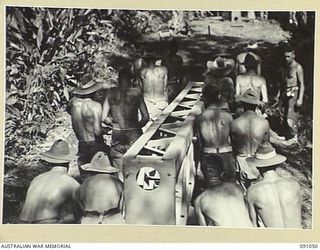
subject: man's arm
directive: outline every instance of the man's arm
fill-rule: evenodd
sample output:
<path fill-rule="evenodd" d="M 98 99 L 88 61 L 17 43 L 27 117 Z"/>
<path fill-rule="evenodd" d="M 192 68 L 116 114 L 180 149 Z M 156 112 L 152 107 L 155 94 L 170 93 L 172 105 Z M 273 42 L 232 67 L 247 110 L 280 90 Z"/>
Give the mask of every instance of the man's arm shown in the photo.
<path fill-rule="evenodd" d="M 256 60 L 258 61 L 257 68 L 257 74 L 260 75 L 261 75 L 261 60 L 260 56 L 259 56 L 255 54 L 256 56 Z"/>
<path fill-rule="evenodd" d="M 144 94 L 144 88 L 145 74 L 145 68 L 142 68 L 139 73 L 139 75 L 141 82 L 140 80 L 141 84 L 141 89 Z"/>
<path fill-rule="evenodd" d="M 236 78 L 236 82 L 235 86 L 236 84 L 235 92 L 235 96 L 239 96 L 240 94 L 241 89 L 240 86 L 240 82 L 241 76 L 237 76 Z"/>
<path fill-rule="evenodd" d="M 231 103 L 233 103 L 235 99 L 235 94 L 234 83 L 232 79 L 230 78 L 229 77 L 227 82 L 228 86 L 228 90 L 229 94 L 228 101 Z"/>
<path fill-rule="evenodd" d="M 248 192 L 247 190 L 246 202 L 248 206 L 249 213 L 250 219 L 254 227 L 258 227 L 257 218 L 257 216 L 253 200 L 253 197 L 252 199 L 253 194 L 252 190 L 249 186 Z"/>
<path fill-rule="evenodd" d="M 103 104 L 102 109 L 101 121 L 107 124 L 111 123 L 111 119 L 109 118 L 108 117 L 110 110 L 110 104 L 108 99 L 108 95 L 107 95 Z"/>
<path fill-rule="evenodd" d="M 236 75 L 238 75 L 240 71 L 239 66 L 240 68 L 240 60 L 239 62 L 240 58 L 239 59 L 240 55 L 238 55 L 236 59 L 235 68 L 236 66 Z"/>
<path fill-rule="evenodd" d="M 102 106 L 100 104 L 96 103 L 93 106 L 93 111 L 92 109 L 93 115 L 93 121 L 94 133 L 98 138 L 101 134 L 101 124 L 102 110 Z"/>
<path fill-rule="evenodd" d="M 163 67 L 163 73 L 164 75 L 163 80 L 163 84 L 165 96 L 168 101 L 168 94 L 167 85 L 168 75 L 168 71 L 166 67 L 165 66 L 161 66 Z"/>
<path fill-rule="evenodd" d="M 197 141 L 198 147 L 200 152 L 202 152 L 203 146 L 202 138 L 200 129 L 201 115 L 198 115 L 196 118 L 194 128 L 195 135 L 197 139 Z"/>
<path fill-rule="evenodd" d="M 266 105 L 268 102 L 268 96 L 267 91 L 266 80 L 264 79 L 262 79 L 261 91 L 262 97 L 262 103 L 263 101 Z"/>
<path fill-rule="evenodd" d="M 76 222 L 79 222 L 81 218 L 82 214 L 82 206 L 81 208 L 80 203 L 78 199 L 79 195 L 79 190 L 80 184 L 77 188 L 75 185 L 74 189 L 75 188 L 72 195 L 73 205 L 72 207 L 74 216 Z"/>
<path fill-rule="evenodd" d="M 257 74 L 260 75 L 261 75 L 261 62 L 259 62 L 257 66 Z"/>
<path fill-rule="evenodd" d="M 298 80 L 300 84 L 299 91 L 299 97 L 297 101 L 297 106 L 299 107 L 303 104 L 303 100 L 305 88 L 304 81 L 304 74 L 303 69 L 301 65 L 298 65 L 297 70 L 297 74 Z"/>

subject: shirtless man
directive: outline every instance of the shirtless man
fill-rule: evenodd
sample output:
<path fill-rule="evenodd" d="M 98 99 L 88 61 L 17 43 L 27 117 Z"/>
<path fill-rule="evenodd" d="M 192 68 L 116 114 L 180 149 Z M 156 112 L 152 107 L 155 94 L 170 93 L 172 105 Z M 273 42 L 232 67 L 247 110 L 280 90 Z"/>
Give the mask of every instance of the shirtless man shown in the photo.
<path fill-rule="evenodd" d="M 278 165 L 285 162 L 286 158 L 284 156 L 277 154 L 271 144 L 267 142 L 261 145 L 257 150 L 255 157 L 249 158 L 247 160 L 248 164 L 256 167 L 259 171 L 262 177 L 258 182 L 251 185 L 247 192 L 247 199 L 249 207 L 250 218 L 254 226 L 281 228 L 302 228 L 301 223 L 301 207 L 302 201 L 301 188 L 298 182 L 292 179 L 282 177 L 277 174 L 275 170 Z"/>
<path fill-rule="evenodd" d="M 124 223 L 124 220 L 121 214 L 122 202 L 123 185 L 119 179 L 113 174 L 119 171 L 119 170 L 111 166 L 107 155 L 103 152 L 99 152 L 93 157 L 92 162 L 81 166 L 82 169 L 88 176 L 77 191 L 77 201 L 82 210 L 81 224 L 115 224 Z"/>
<path fill-rule="evenodd" d="M 290 132 L 286 137 L 290 142 L 297 142 L 297 122 L 299 113 L 298 112 L 298 107 L 302 107 L 305 88 L 304 81 L 304 75 L 302 66 L 297 62 L 295 60 L 295 54 L 293 48 L 287 48 L 284 55 L 285 57 L 285 64 L 282 70 L 282 85 L 280 90 L 278 96 L 280 95 L 281 110 L 284 116 L 285 126 L 289 128 Z"/>
<path fill-rule="evenodd" d="M 248 188 L 252 181 L 257 179 L 259 175 L 258 170 L 253 167 L 247 165 L 246 158 L 253 156 L 255 152 L 258 147 L 262 142 L 269 141 L 269 124 L 267 120 L 260 116 L 255 113 L 256 106 L 260 103 L 259 98 L 256 92 L 250 89 L 243 94 L 239 99 L 243 104 L 244 112 L 241 116 L 234 120 L 231 125 L 231 136 L 232 142 L 236 156 L 237 168 L 238 176 L 237 178 L 244 190 Z"/>
<path fill-rule="evenodd" d="M 214 61 L 208 61 L 207 64 L 207 71 L 203 74 L 204 78 L 204 86 L 213 85 L 218 87 L 221 97 L 220 97 L 223 102 L 228 104 L 230 109 L 234 100 L 234 83 L 230 75 L 234 68 L 234 61 L 218 56 L 217 56 Z"/>
<path fill-rule="evenodd" d="M 204 177 L 206 186 L 210 186 L 212 181 L 221 176 L 214 176 L 215 168 L 221 167 L 225 174 L 224 179 L 227 179 L 231 181 L 235 181 L 235 159 L 233 155 L 230 137 L 230 129 L 232 120 L 232 116 L 228 111 L 228 103 L 221 101 L 221 97 L 218 86 L 208 86 L 204 87 L 203 94 L 205 101 L 207 105 L 207 109 L 200 114 L 197 118 L 197 128 L 199 135 L 199 141 L 202 148 L 201 161 L 201 167 Z"/>
<path fill-rule="evenodd" d="M 147 108 L 143 98 L 142 92 L 140 87 L 132 87 L 133 82 L 131 80 L 131 75 L 120 71 L 119 76 L 119 87 L 111 88 L 108 93 L 103 105 L 103 111 L 102 118 L 106 123 L 110 123 L 111 119 L 108 117 L 109 113 L 113 121 L 111 145 L 111 157 L 113 166 L 120 170 L 118 176 L 121 181 L 123 180 L 122 165 L 122 157 L 136 140 L 141 136 L 143 127 L 149 122 L 149 116 Z M 138 112 L 140 112 L 141 119 L 139 120 Z"/>
<path fill-rule="evenodd" d="M 101 151 L 109 153 L 110 150 L 108 146 L 104 143 L 102 135 L 103 131 L 101 120 L 102 112 L 102 105 L 101 105 L 105 98 L 105 94 L 102 83 L 98 83 L 92 80 L 72 91 L 75 96 L 68 105 L 67 110 L 71 116 L 73 129 L 79 142 L 78 147 L 78 161 L 79 165 L 89 163 L 96 152 Z"/>
<path fill-rule="evenodd" d="M 236 62 L 236 67 L 237 75 L 243 74 L 247 72 L 246 66 L 244 64 L 245 59 L 247 55 L 250 55 L 254 57 L 254 58 L 257 62 L 255 69 L 255 73 L 256 71 L 257 75 L 261 75 L 261 59 L 255 52 L 256 48 L 258 48 L 258 46 L 256 42 L 252 41 L 250 41 L 247 47 L 247 51 L 239 54 L 237 57 Z"/>
<path fill-rule="evenodd" d="M 28 189 L 24 205 L 20 214 L 18 223 L 41 224 L 57 224 L 74 223 L 78 220 L 80 215 L 75 202 L 75 194 L 80 185 L 77 181 L 67 174 L 69 163 L 76 158 L 76 155 L 72 155 L 69 150 L 69 146 L 67 142 L 62 140 L 55 141 L 50 150 L 40 154 L 40 157 L 51 170 L 42 174 L 41 174 L 33 179 Z M 70 213 L 63 216 L 62 211 L 70 211 Z M 68 210 L 63 210 L 65 208 Z"/>
<path fill-rule="evenodd" d="M 161 65 L 166 67 L 168 71 L 168 81 L 167 86 L 169 103 L 173 101 L 175 98 L 180 92 L 183 86 L 183 62 L 182 57 L 176 54 L 179 48 L 179 47 L 178 43 L 176 39 L 173 39 L 170 43 L 170 44 L 167 50 L 161 63 Z"/>
<path fill-rule="evenodd" d="M 266 104 L 268 103 L 268 98 L 266 82 L 265 78 L 257 74 L 255 70 L 257 66 L 258 63 L 252 55 L 249 54 L 245 57 L 244 64 L 246 68 L 246 73 L 237 76 L 236 81 L 236 96 L 238 96 L 242 95 L 249 89 L 255 90 L 260 98 L 260 95 L 263 103 Z"/>
<path fill-rule="evenodd" d="M 235 227 L 252 227 L 252 225 L 245 202 L 243 193 L 240 187 L 237 183 L 223 182 L 218 176 L 223 176 L 223 170 L 220 166 L 213 170 L 214 174 L 217 178 L 212 182 L 212 186 L 208 188 L 204 191 L 196 198 L 195 203 L 195 211 L 198 221 L 199 225 L 204 226 L 217 226 L 234 228 Z"/>
<path fill-rule="evenodd" d="M 155 58 L 151 55 L 145 57 L 145 59 L 147 66 L 141 69 L 140 73 L 142 81 L 143 95 L 147 108 L 149 113 L 150 119 L 155 120 L 162 112 L 168 105 L 167 87 L 167 83 L 168 71 L 166 67 L 162 66 L 157 66 L 153 63 L 155 63 Z"/>

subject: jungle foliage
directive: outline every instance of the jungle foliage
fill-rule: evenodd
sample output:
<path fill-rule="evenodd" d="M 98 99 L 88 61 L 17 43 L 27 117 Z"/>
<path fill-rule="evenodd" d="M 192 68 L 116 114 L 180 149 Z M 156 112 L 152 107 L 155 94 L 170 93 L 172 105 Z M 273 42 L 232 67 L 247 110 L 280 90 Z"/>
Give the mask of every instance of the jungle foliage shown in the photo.
<path fill-rule="evenodd" d="M 6 162 L 21 158 L 38 139 L 45 138 L 47 132 L 54 126 L 58 114 L 64 110 L 64 106 L 69 100 L 70 90 L 79 85 L 84 75 L 88 74 L 104 81 L 112 83 L 116 81 L 117 75 L 115 69 L 108 65 L 109 59 L 114 55 L 124 55 L 133 50 L 136 43 L 144 33 L 156 31 L 166 24 L 171 17 L 171 12 L 161 11 L 132 11 L 85 9 L 69 9 L 14 7 L 7 7 L 6 12 L 6 95 L 5 118 L 5 158 Z"/>

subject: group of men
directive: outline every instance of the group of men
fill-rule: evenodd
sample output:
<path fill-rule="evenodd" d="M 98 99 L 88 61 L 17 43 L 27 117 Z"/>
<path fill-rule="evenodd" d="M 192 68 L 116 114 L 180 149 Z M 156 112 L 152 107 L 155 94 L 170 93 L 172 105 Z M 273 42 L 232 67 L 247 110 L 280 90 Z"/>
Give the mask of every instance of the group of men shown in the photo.
<path fill-rule="evenodd" d="M 126 177 L 122 174 L 122 156 L 179 93 L 183 86 L 183 62 L 181 57 L 177 55 L 178 43 L 174 38 L 169 45 L 161 61 L 157 61 L 154 55 L 149 53 L 138 59 L 119 68 L 118 86 L 110 88 L 109 84 L 85 77 L 82 86 L 75 89 L 67 110 L 71 116 L 73 129 L 78 140 L 78 158 L 70 152 L 68 143 L 63 140 L 57 140 L 48 151 L 42 153 L 40 157 L 51 170 L 38 176 L 32 181 L 28 190 L 25 203 L 19 217 L 19 223 L 75 223 L 106 224 L 124 223 L 122 207 L 123 199 L 123 182 Z M 209 225 L 210 220 L 214 225 L 221 226 L 248 227 L 254 225 L 273 227 L 301 227 L 301 197 L 299 184 L 294 181 L 285 179 L 275 174 L 275 166 L 285 161 L 285 157 L 277 154 L 269 142 L 270 127 L 263 111 L 268 102 L 266 79 L 261 74 L 261 59 L 252 50 L 257 45 L 249 44 L 247 51 L 239 55 L 236 61 L 219 56 L 212 61 L 207 61 L 207 70 L 204 74 L 203 100 L 206 108 L 198 117 L 195 124 L 201 150 L 201 169 L 204 179 L 203 191 L 194 202 L 196 214 L 200 225 Z M 285 111 L 286 122 L 294 131 L 296 118 L 291 119 L 296 112 L 295 106 L 302 105 L 304 88 L 302 67 L 294 60 L 294 52 L 288 49 L 284 54 L 287 61 L 284 71 L 285 87 L 280 93 Z M 69 166 L 75 164 L 79 166 L 79 175 L 75 178 L 67 174 Z M 106 143 L 103 136 L 108 133 L 109 126 L 112 126 L 111 143 Z M 236 75 L 235 84 L 232 74 Z M 245 199 L 248 203 L 248 211 Z"/>
<path fill-rule="evenodd" d="M 267 85 L 265 79 L 261 74 L 261 58 L 252 51 L 257 44 L 249 43 L 249 50 L 239 55 L 236 61 L 218 56 L 214 60 L 207 63 L 208 70 L 204 73 L 204 81 L 203 98 L 206 108 L 197 118 L 197 131 L 202 151 L 201 158 L 201 169 L 204 182 L 203 187 L 204 191 L 195 199 L 195 211 L 200 225 L 212 225 L 228 227 L 250 227 L 254 226 L 284 228 L 301 228 L 301 189 L 299 183 L 294 180 L 281 177 L 276 173 L 276 168 L 287 160 L 283 155 L 277 154 L 270 142 L 270 133 L 275 134 L 270 128 L 267 116 L 264 112 L 268 103 Z M 304 92 L 303 69 L 294 59 L 294 52 L 290 47 L 284 51 L 285 61 L 282 80 L 283 85 L 277 97 L 281 99 L 284 125 L 292 130 L 286 141 L 297 141 L 296 124 L 298 115 L 297 108 L 302 105 Z M 233 83 L 232 68 L 236 70 L 235 87 Z"/>
<path fill-rule="evenodd" d="M 146 52 L 141 58 L 118 66 L 118 86 L 113 86 L 105 82 L 100 82 L 85 75 L 83 84 L 72 92 L 73 97 L 67 107 L 67 111 L 71 117 L 73 129 L 78 140 L 78 153 L 72 157 L 69 151 L 69 144 L 63 140 L 57 140 L 49 150 L 40 155 L 45 164 L 52 168 L 49 172 L 37 176 L 31 183 L 28 190 L 25 203 L 19 217 L 19 223 L 68 223 L 72 221 L 76 223 L 123 223 L 122 203 L 123 183 L 124 179 L 122 161 L 123 155 L 148 127 L 180 92 L 183 78 L 182 73 L 182 58 L 176 54 L 178 50 L 178 42 L 174 39 L 169 44 L 161 60 L 156 61 L 157 57 L 151 52 Z M 78 165 L 79 173 L 75 178 L 67 175 L 69 164 Z M 106 142 L 105 138 L 109 133 L 112 126 L 111 142 Z M 52 177 L 51 185 L 47 185 L 48 177 Z M 51 194 L 53 193 L 61 198 L 57 199 Z M 59 185 L 60 181 L 66 185 Z M 70 215 L 65 218 L 64 214 Z"/>

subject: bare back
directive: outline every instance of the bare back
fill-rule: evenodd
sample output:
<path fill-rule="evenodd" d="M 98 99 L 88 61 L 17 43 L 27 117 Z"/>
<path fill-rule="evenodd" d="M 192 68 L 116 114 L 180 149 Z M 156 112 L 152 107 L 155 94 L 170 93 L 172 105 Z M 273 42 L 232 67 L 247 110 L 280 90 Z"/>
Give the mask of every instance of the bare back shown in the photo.
<path fill-rule="evenodd" d="M 237 76 L 236 81 L 236 95 L 241 95 L 241 96 L 249 89 L 256 91 L 256 92 L 261 99 L 262 96 L 262 101 L 264 102 L 268 102 L 268 98 L 267 91 L 266 82 L 265 78 L 256 74 L 244 73 L 246 74 L 239 75 Z"/>
<path fill-rule="evenodd" d="M 195 204 L 195 209 L 199 220 L 199 224 L 204 226 L 213 224 L 214 226 L 233 227 L 253 227 L 249 217 L 248 210 L 245 203 L 244 196 L 241 189 L 237 184 L 233 183 L 226 182 L 222 182 L 213 186 L 206 190 L 196 199 Z"/>
<path fill-rule="evenodd" d="M 88 98 L 87 99 L 83 99 L 75 97 L 70 101 L 69 106 L 69 113 L 72 119 L 72 126 L 78 140 L 81 141 L 95 141 L 95 135 L 100 135 L 100 129 L 102 110 L 101 104 Z"/>
<path fill-rule="evenodd" d="M 278 176 L 276 176 L 271 179 L 263 179 L 259 182 L 254 184 L 248 189 L 247 198 L 250 210 L 250 215 L 254 224 L 257 224 L 256 217 L 259 216 L 266 227 L 284 228 L 301 228 L 301 189 L 299 183 L 293 180 L 288 179 Z"/>
<path fill-rule="evenodd" d="M 136 128 L 141 128 L 141 124 L 139 123 L 138 116 L 138 111 L 140 110 L 142 116 L 145 120 L 149 120 L 147 110 L 142 94 L 141 89 L 137 87 L 138 88 L 128 88 L 124 90 L 119 88 L 114 88 L 110 89 L 110 92 L 108 96 L 108 100 L 114 123 L 118 124 L 121 129 Z"/>
<path fill-rule="evenodd" d="M 230 138 L 229 138 L 232 119 L 231 114 L 221 109 L 214 107 L 210 107 L 204 111 L 197 119 L 200 132 L 204 147 L 212 147 L 219 148 L 227 146 L 230 146 Z"/>
<path fill-rule="evenodd" d="M 268 141 L 269 137 L 269 125 L 268 121 L 263 118 L 258 116 L 255 112 L 251 111 L 246 111 L 245 113 L 233 121 L 231 125 L 231 137 L 237 154 L 250 155 L 254 155 L 259 145 L 260 144 L 265 141 Z"/>
<path fill-rule="evenodd" d="M 142 83 L 143 87 L 144 97 L 150 99 L 160 99 L 165 97 L 166 95 L 167 78 L 168 72 L 167 68 L 162 66 L 156 66 L 152 67 L 147 67 L 142 69 L 140 74 L 141 74 Z"/>
<path fill-rule="evenodd" d="M 28 222 L 36 221 L 40 220 L 53 219 L 53 218 L 60 219 L 60 211 L 65 204 L 70 201 L 74 200 L 75 196 L 75 192 L 80 185 L 73 178 L 66 174 L 52 171 L 49 171 L 34 178 L 29 187 L 24 205 L 19 217 L 20 220 Z"/>
<path fill-rule="evenodd" d="M 115 177 L 111 175 L 107 174 L 99 174 L 92 176 L 88 177 L 83 183 L 79 189 L 77 193 L 77 199 L 79 204 L 83 211 L 97 211 L 102 213 L 111 209 L 118 208 L 120 204 L 121 196 L 122 198 L 123 187 L 122 183 Z"/>

